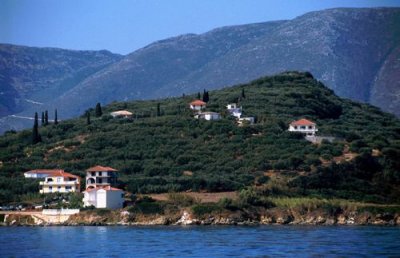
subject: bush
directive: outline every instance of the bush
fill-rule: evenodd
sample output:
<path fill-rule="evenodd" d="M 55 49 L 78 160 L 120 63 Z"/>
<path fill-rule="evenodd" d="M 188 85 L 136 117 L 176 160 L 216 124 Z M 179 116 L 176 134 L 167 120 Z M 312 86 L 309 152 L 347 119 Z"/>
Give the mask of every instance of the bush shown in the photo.
<path fill-rule="evenodd" d="M 202 204 L 197 204 L 193 206 L 192 207 L 193 214 L 197 217 L 201 217 L 205 215 L 211 214 L 216 211 L 220 211 L 221 209 L 217 204 L 211 203 L 200 203 Z"/>
<path fill-rule="evenodd" d="M 187 207 L 199 202 L 199 200 L 197 200 L 193 197 L 190 196 L 186 194 L 178 193 L 169 193 L 168 196 L 168 201 L 173 204 L 177 206 L 183 207 Z"/>
<path fill-rule="evenodd" d="M 110 209 L 102 208 L 98 208 L 100 209 L 95 209 L 96 214 L 100 216 L 103 216 L 108 215 L 112 212 L 111 211 Z"/>

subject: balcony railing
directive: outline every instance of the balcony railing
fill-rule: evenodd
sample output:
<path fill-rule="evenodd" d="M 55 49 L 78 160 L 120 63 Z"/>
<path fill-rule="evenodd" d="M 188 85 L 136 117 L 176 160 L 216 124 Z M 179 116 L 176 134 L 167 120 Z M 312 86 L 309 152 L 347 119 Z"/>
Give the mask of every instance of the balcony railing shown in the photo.
<path fill-rule="evenodd" d="M 56 185 L 76 185 L 80 183 L 77 181 L 69 181 L 59 182 L 55 181 L 51 181 L 49 182 L 41 182 L 38 184 L 43 185 L 53 185 L 51 186 Z"/>

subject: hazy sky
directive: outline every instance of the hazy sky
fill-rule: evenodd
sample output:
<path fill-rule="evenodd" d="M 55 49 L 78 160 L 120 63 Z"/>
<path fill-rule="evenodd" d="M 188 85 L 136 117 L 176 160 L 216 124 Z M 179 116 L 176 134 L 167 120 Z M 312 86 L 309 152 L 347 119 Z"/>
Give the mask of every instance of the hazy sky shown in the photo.
<path fill-rule="evenodd" d="M 338 1 L 326 0 L 212 0 L 51 0 L 0 0 L 0 43 L 9 43 L 21 45 L 86 50 L 95 50 L 106 49 L 116 53 L 126 54 L 157 40 L 186 33 L 202 33 L 217 27 L 275 20 L 290 19 L 310 11 L 319 10 L 336 7 L 355 7 L 400 6 L 400 0 L 378 0 L 374 1 L 362 0 L 344 0 Z"/>

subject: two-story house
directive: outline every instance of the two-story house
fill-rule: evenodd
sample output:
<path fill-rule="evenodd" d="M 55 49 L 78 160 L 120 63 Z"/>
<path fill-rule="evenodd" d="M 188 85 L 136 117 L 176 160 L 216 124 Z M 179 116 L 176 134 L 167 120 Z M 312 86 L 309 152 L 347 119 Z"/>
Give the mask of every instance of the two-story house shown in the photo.
<path fill-rule="evenodd" d="M 43 182 L 39 182 L 40 191 L 38 192 L 42 193 L 63 193 L 76 192 L 80 192 L 80 177 L 66 172 L 63 170 L 52 170 L 54 171 L 49 171 Z"/>
<path fill-rule="evenodd" d="M 117 170 L 113 168 L 109 167 L 98 166 L 94 166 L 86 170 L 86 190 L 82 193 L 84 193 L 83 202 L 85 207 L 93 206 L 96 208 L 102 208 L 117 209 L 123 207 L 124 199 L 124 194 L 123 190 L 114 187 L 117 182 Z"/>

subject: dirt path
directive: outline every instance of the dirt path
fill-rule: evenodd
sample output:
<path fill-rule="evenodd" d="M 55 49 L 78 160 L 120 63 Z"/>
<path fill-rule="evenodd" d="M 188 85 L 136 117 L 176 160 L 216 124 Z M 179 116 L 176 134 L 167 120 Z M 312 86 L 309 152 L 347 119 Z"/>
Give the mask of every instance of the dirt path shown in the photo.
<path fill-rule="evenodd" d="M 237 192 L 226 192 L 210 193 L 190 192 L 181 192 L 181 194 L 184 194 L 200 200 L 204 203 L 215 203 L 219 201 L 220 199 L 225 198 L 236 199 L 237 197 Z M 154 199 L 160 201 L 164 201 L 168 199 L 168 194 L 166 193 L 162 193 L 164 194 L 146 194 L 146 196 L 149 196 Z"/>

